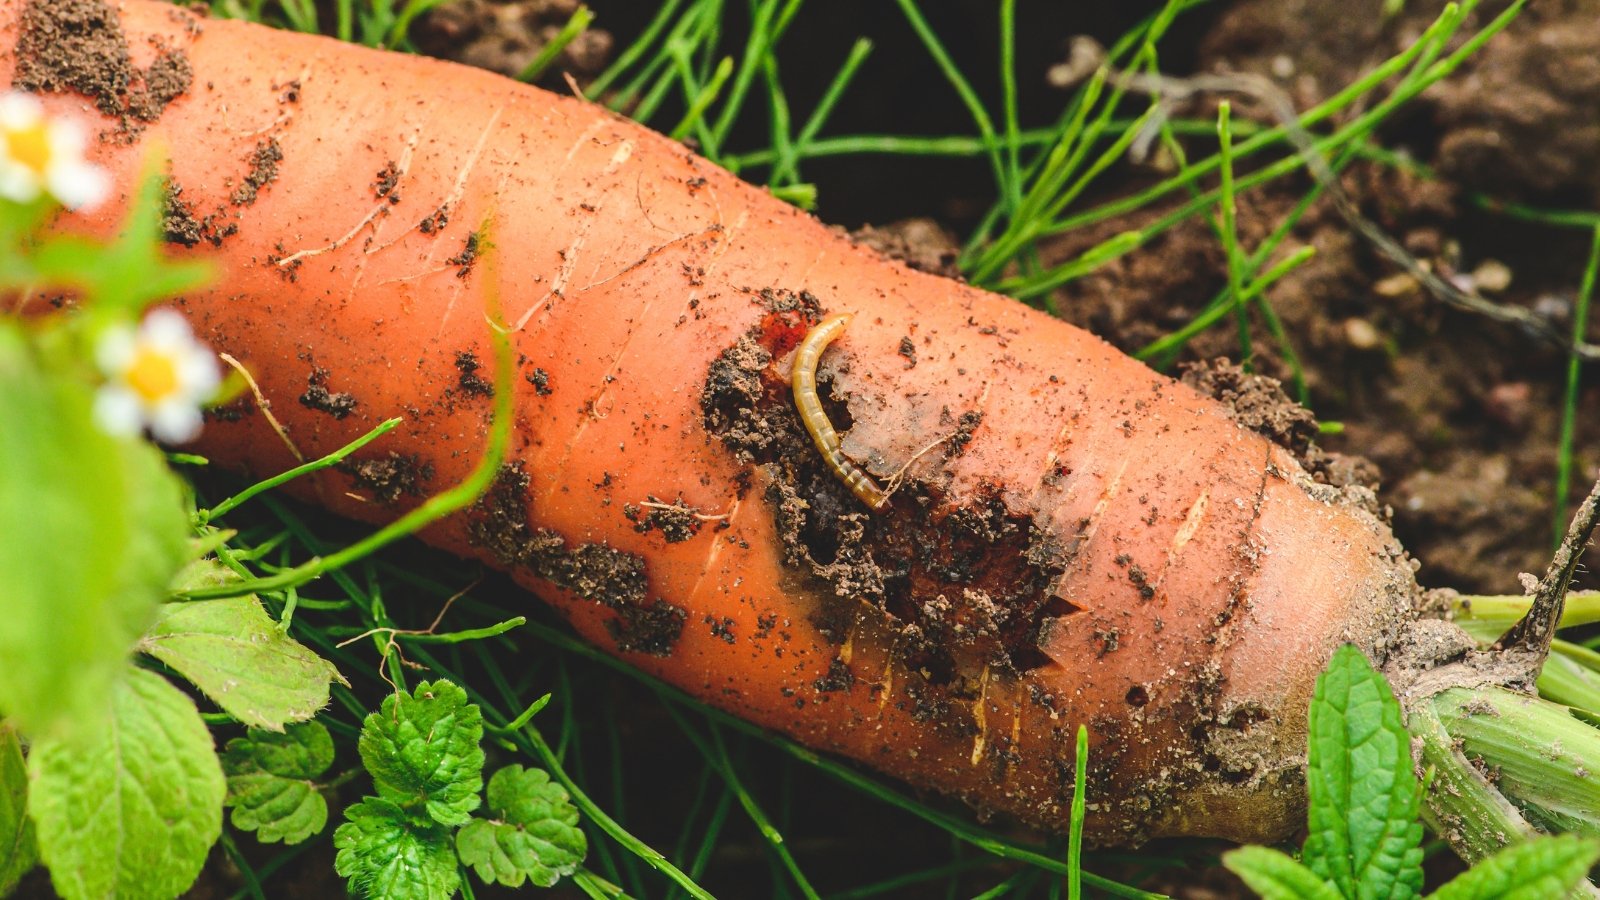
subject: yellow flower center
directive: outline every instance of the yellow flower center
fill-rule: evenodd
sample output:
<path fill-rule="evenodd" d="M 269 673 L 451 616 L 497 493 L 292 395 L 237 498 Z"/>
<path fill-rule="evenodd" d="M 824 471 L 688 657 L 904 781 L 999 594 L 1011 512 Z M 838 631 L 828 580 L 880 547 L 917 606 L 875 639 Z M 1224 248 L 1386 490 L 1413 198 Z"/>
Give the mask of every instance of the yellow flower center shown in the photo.
<path fill-rule="evenodd" d="M 125 374 L 126 383 L 147 403 L 155 404 L 175 394 L 179 386 L 179 376 L 176 363 L 171 356 L 153 349 L 141 347 L 136 352 L 133 360 Z"/>
<path fill-rule="evenodd" d="M 51 147 L 45 121 L 41 121 L 37 123 L 23 128 L 5 131 L 7 153 L 15 161 L 31 170 L 42 178 L 50 163 L 51 157 Z"/>

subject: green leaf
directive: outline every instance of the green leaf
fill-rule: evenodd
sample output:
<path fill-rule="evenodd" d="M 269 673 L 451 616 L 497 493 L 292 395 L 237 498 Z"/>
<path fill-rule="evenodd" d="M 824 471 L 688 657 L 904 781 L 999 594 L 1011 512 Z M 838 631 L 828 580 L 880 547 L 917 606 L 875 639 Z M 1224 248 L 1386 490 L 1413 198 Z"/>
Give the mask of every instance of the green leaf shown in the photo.
<path fill-rule="evenodd" d="M 526 880 L 540 887 L 549 887 L 578 869 L 587 851 L 585 834 L 577 827 L 578 813 L 561 785 L 551 782 L 546 771 L 514 765 L 499 769 L 489 781 L 487 793 L 493 820 L 475 819 L 459 830 L 455 841 L 461 863 L 474 867 L 481 881 L 517 888 Z"/>
<path fill-rule="evenodd" d="M 171 594 L 180 594 L 203 587 L 212 587 L 239 581 L 241 576 L 208 555 L 226 543 L 237 533 L 230 531 L 216 531 L 204 537 L 192 539 L 191 550 L 192 560 L 175 575 L 169 586 Z"/>
<path fill-rule="evenodd" d="M 326 728 L 319 721 L 291 724 L 283 734 L 253 729 L 244 737 L 230 740 L 222 758 L 228 789 L 226 805 L 233 808 L 229 821 L 239 830 L 256 832 L 258 840 L 268 844 L 279 841 L 294 845 L 323 830 L 328 818 L 327 803 L 315 781 L 334 761 L 334 745 Z"/>
<path fill-rule="evenodd" d="M 345 815 L 348 821 L 335 830 L 334 843 L 338 851 L 335 862 L 336 873 L 347 878 L 351 893 L 390 900 L 446 900 L 454 895 L 460 886 L 457 862 L 447 829 L 431 823 L 419 823 L 399 806 L 383 799 L 369 797 L 347 809 Z"/>
<path fill-rule="evenodd" d="M 1343 900 L 1339 891 L 1300 862 L 1278 850 L 1257 846 L 1247 846 L 1223 854 L 1223 865 L 1242 879 L 1249 888 L 1267 900 Z"/>
<path fill-rule="evenodd" d="M 29 811 L 36 825 L 39 849 L 57 891 L 66 898 L 177 896 L 194 881 L 220 831 L 225 782 L 209 733 L 192 700 L 156 673 L 128 666 L 106 700 L 106 717 L 98 728 L 76 731 L 70 739 L 36 740 L 28 760 L 30 778 Z"/>
<path fill-rule="evenodd" d="M 1348 898 L 1411 898 L 1420 895 L 1422 881 L 1421 860 L 1420 792 L 1400 709 L 1383 677 L 1372 669 L 1357 647 L 1346 645 L 1336 651 L 1325 672 L 1318 679 L 1310 710 L 1310 754 L 1308 778 L 1310 832 L 1302 856 L 1312 871 L 1333 884 Z"/>
<path fill-rule="evenodd" d="M 280 732 L 288 722 L 308 720 L 329 702 L 329 681 L 343 680 L 333 665 L 281 631 L 254 595 L 216 600 L 167 603 L 159 608 L 156 619 L 138 646 L 184 676 L 227 712 L 248 726 Z M 209 567 L 220 569 L 219 563 L 208 562 Z"/>
<path fill-rule="evenodd" d="M 468 701 L 464 690 L 449 681 L 420 682 L 412 692 L 386 697 L 379 712 L 366 716 L 358 746 L 364 764 L 373 779 L 379 795 L 410 810 L 425 810 L 427 815 L 442 825 L 462 825 L 470 819 L 470 813 L 479 806 L 484 753 L 480 746 L 483 730 L 480 708 Z"/>
<path fill-rule="evenodd" d="M 8 722 L 0 721 L 0 897 L 7 896 L 21 878 L 37 864 L 37 853 L 33 824 L 26 814 L 27 782 L 26 766 L 19 737 L 14 727 Z"/>
<path fill-rule="evenodd" d="M 1564 896 L 1581 883 L 1588 871 L 1600 858 L 1600 842 L 1570 834 L 1536 839 L 1506 848 L 1477 864 L 1430 895 L 1431 900 L 1538 900 Z"/>
<path fill-rule="evenodd" d="M 32 738 L 43 738 L 78 721 L 92 720 L 122 673 L 132 646 L 147 625 L 172 576 L 186 560 L 188 529 L 179 483 L 155 448 L 142 441 L 117 439 L 104 434 L 91 419 L 92 393 L 75 379 L 43 370 L 11 323 L 0 323 L 0 498 L 0 627 L 0 710 Z"/>

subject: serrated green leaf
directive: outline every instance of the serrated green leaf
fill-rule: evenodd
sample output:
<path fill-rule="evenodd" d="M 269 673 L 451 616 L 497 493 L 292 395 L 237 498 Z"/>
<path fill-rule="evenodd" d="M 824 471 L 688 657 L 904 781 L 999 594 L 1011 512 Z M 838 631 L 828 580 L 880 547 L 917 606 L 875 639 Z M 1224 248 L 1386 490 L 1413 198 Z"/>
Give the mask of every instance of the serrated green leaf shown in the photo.
<path fill-rule="evenodd" d="M 347 809 L 345 815 L 348 821 L 335 830 L 334 842 L 338 851 L 335 862 L 336 873 L 347 878 L 351 893 L 388 900 L 448 900 L 460 887 L 456 858 L 447 829 L 431 823 L 421 823 L 396 804 L 382 799 L 369 797 Z"/>
<path fill-rule="evenodd" d="M 1600 857 L 1600 842 L 1570 834 L 1536 839 L 1506 848 L 1477 864 L 1430 895 L 1430 900 L 1542 900 L 1564 896 L 1579 884 Z"/>
<path fill-rule="evenodd" d="M 0 720 L 0 897 L 7 896 L 21 878 L 37 864 L 37 854 L 33 825 L 26 813 L 27 785 L 26 765 L 17 731 L 8 723 Z"/>
<path fill-rule="evenodd" d="M 322 832 L 327 823 L 328 810 L 326 801 L 315 784 L 309 781 L 281 778 L 262 772 L 228 776 L 228 796 L 227 805 L 231 807 L 230 822 L 238 830 L 256 833 L 257 839 L 263 843 L 283 842 L 292 846 Z"/>
<path fill-rule="evenodd" d="M 92 391 L 72 378 L 42 369 L 14 327 L 0 321 L 0 456 L 0 610 L 0 711 L 35 739 L 94 717 L 126 665 L 126 657 L 150 619 L 172 576 L 187 558 L 188 529 L 179 483 L 158 452 L 144 441 L 117 439 L 102 432 L 92 420 Z"/>
<path fill-rule="evenodd" d="M 514 765 L 499 769 L 488 782 L 488 803 L 493 820 L 473 819 L 457 833 L 456 846 L 461 863 L 473 867 L 482 881 L 517 888 L 526 880 L 540 887 L 551 887 L 562 877 L 576 871 L 587 853 L 586 835 L 577 827 L 578 813 L 562 786 L 551 781 L 546 771 Z"/>
<path fill-rule="evenodd" d="M 129 666 L 109 694 L 107 715 L 100 728 L 76 732 L 70 740 L 36 740 L 28 759 L 30 779 L 29 812 L 36 824 L 39 849 L 57 891 L 66 898 L 101 898 L 174 897 L 193 883 L 221 829 L 221 814 L 226 785 L 210 734 L 192 700 L 159 675 Z"/>
<path fill-rule="evenodd" d="M 139 643 L 139 649 L 155 657 L 184 676 L 224 710 L 248 726 L 280 732 L 286 723 L 309 719 L 329 702 L 329 682 L 343 679 L 332 664 L 281 631 L 254 596 L 212 600 L 161 604 L 154 622 Z"/>
<path fill-rule="evenodd" d="M 1223 865 L 1242 879 L 1248 887 L 1266 900 L 1344 900 L 1339 891 L 1300 862 L 1278 850 L 1257 846 L 1247 846 L 1223 854 Z"/>
<path fill-rule="evenodd" d="M 315 781 L 334 761 L 334 745 L 326 728 L 318 721 L 289 725 L 284 734 L 252 729 L 246 737 L 230 740 L 222 758 L 228 789 L 226 805 L 232 808 L 230 822 L 242 831 L 254 831 L 261 842 L 296 844 L 323 830 L 328 818 L 327 803 Z"/>
<path fill-rule="evenodd" d="M 483 732 L 481 712 L 460 687 L 448 681 L 420 682 L 412 692 L 386 697 L 379 712 L 366 716 L 357 748 L 380 796 L 411 810 L 425 810 L 428 816 L 442 825 L 463 825 L 480 803 L 484 754 L 480 744 Z"/>
<path fill-rule="evenodd" d="M 251 729 L 245 737 L 230 740 L 223 756 L 224 769 L 230 776 L 258 770 L 283 778 L 313 779 L 319 777 L 332 765 L 335 753 L 333 742 L 327 728 L 318 721 L 291 724 L 282 732 Z"/>
<path fill-rule="evenodd" d="M 239 575 L 208 555 L 237 532 L 231 531 L 216 531 L 204 538 L 197 538 L 191 541 L 191 552 L 195 557 L 175 575 L 170 584 L 171 593 L 180 594 L 201 588 L 212 587 L 239 581 Z"/>
<path fill-rule="evenodd" d="M 1417 898 L 1422 888 L 1420 794 L 1400 709 L 1383 677 L 1372 669 L 1357 647 L 1346 645 L 1336 651 L 1325 672 L 1318 678 L 1310 710 L 1310 758 L 1308 767 L 1309 833 L 1303 852 L 1304 861 L 1318 876 L 1333 883 L 1346 898 Z"/>

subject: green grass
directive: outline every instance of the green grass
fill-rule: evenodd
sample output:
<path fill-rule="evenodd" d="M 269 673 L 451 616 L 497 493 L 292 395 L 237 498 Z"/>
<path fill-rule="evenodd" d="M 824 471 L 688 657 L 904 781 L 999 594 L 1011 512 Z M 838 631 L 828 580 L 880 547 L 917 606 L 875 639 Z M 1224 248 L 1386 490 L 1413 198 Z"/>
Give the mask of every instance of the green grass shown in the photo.
<path fill-rule="evenodd" d="M 1569 354 L 1565 380 L 1555 493 L 1556 503 L 1553 526 L 1553 546 L 1558 546 L 1565 532 L 1569 509 L 1569 501 L 1574 465 L 1575 439 L 1582 360 L 1575 354 Z M 1589 311 L 1600 266 L 1600 224 L 1595 224 L 1592 231 L 1590 250 L 1573 312 L 1572 339 L 1575 344 L 1585 341 Z"/>
<path fill-rule="evenodd" d="M 462 562 L 412 566 L 414 554 L 367 556 L 388 532 L 361 538 L 252 489 L 214 506 L 211 514 L 241 531 L 222 552 L 229 565 L 253 578 L 272 610 L 352 680 L 323 718 L 338 739 L 353 742 L 362 718 L 386 692 L 425 672 L 459 682 L 482 708 L 501 761 L 544 766 L 572 792 L 592 841 L 588 867 L 577 882 L 591 896 L 707 896 L 701 885 L 723 847 L 760 848 L 770 884 L 750 891 L 777 897 L 863 898 L 980 884 L 978 897 L 1155 896 L 1093 873 L 1099 867 L 1137 873 L 1209 858 L 1210 847 L 1170 855 L 1082 853 L 1080 790 L 1069 842 L 1031 843 L 975 823 L 968 814 L 910 796 L 898 786 L 719 712 L 581 643 L 528 600 Z M 1258 352 L 1250 336 L 1263 326 L 1292 372 L 1301 400 L 1309 395 L 1294 348 L 1272 308 L 1272 287 L 1312 257 L 1312 248 L 1294 245 L 1294 229 L 1327 189 L 1326 178 L 1313 177 L 1298 203 L 1252 248 L 1241 243 L 1235 212 L 1240 195 L 1308 168 L 1301 135 L 1333 176 L 1358 159 L 1408 165 L 1375 143 L 1375 132 L 1396 110 L 1454 70 L 1518 13 L 1517 3 L 1472 32 L 1465 29 L 1474 0 L 1448 10 L 1410 46 L 1288 124 L 1236 121 L 1225 104 L 1216 122 L 1168 118 L 1158 100 L 1136 93 L 1117 73 L 1159 74 L 1161 42 L 1196 0 L 1173 0 L 1110 46 L 1107 66 L 1082 84 L 1053 123 L 1023 122 L 1016 69 L 1014 0 L 1001 0 L 999 97 L 982 97 L 913 0 L 896 0 L 908 27 L 937 65 L 949 94 L 971 116 L 972 135 L 829 134 L 829 119 L 858 78 L 871 78 L 872 43 L 858 39 L 841 59 L 813 107 L 793 109 L 776 53 L 796 16 L 826 12 L 803 9 L 800 0 L 753 0 L 733 10 L 722 0 L 668 0 L 587 90 L 589 97 L 697 145 L 701 153 L 807 207 L 819 189 L 804 176 L 812 160 L 867 155 L 981 157 L 993 178 L 993 204 L 964 242 L 959 264 L 971 281 L 1052 310 L 1055 291 L 1197 216 L 1209 222 L 1227 259 L 1226 283 L 1191 321 L 1136 353 L 1159 368 L 1174 362 L 1196 335 L 1232 323 L 1245 362 Z M 912 871 L 864 871 L 857 885 L 821 892 L 817 872 L 836 875 L 798 840 L 809 784 L 840 782 L 887 821 L 901 820 L 947 842 L 937 861 Z M 675 835 L 654 849 L 635 835 L 660 825 L 639 821 L 630 775 L 652 748 L 630 746 L 609 704 L 619 678 L 662 705 L 697 764 L 674 775 L 690 789 Z M 313 3 L 308 0 L 215 0 L 216 12 L 387 47 L 408 48 L 407 27 L 438 0 Z M 1108 171 L 1151 134 L 1179 164 L 1172 174 L 1132 194 L 1085 204 Z M 1476 197 L 1481 208 L 1557 227 L 1589 229 L 1595 237 L 1575 315 L 1573 341 L 1581 340 L 1600 256 L 1600 212 L 1539 210 Z M 1038 251 L 1043 240 L 1157 207 L 1166 211 L 1065 261 L 1046 263 Z M 225 845 L 248 884 L 241 896 L 270 896 L 269 878 L 295 863 L 304 846 L 262 857 Z M 1568 364 L 1559 474 L 1558 531 L 1572 474 L 1580 359 Z M 536 79 L 593 19 L 585 8 L 522 74 Z M 742 123 L 764 125 L 762 146 L 732 147 Z M 426 627 L 442 604 L 457 596 L 437 631 Z M 551 702 L 534 717 L 523 715 L 548 694 Z M 727 23 L 735 14 L 749 26 L 736 34 Z"/>

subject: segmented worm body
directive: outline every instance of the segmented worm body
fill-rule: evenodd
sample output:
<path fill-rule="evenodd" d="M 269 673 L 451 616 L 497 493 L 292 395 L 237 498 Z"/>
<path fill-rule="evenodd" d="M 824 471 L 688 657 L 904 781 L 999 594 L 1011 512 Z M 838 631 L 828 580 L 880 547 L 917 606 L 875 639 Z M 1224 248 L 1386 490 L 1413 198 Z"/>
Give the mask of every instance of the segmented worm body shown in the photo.
<path fill-rule="evenodd" d="M 825 319 L 808 333 L 797 349 L 791 375 L 791 384 L 796 405 L 801 419 L 827 464 L 854 494 L 874 510 L 883 509 L 889 498 L 888 493 L 881 488 L 871 475 L 844 455 L 839 437 L 822 406 L 818 393 L 816 371 L 822 353 L 841 334 L 852 318 L 850 314 L 838 314 Z"/>

